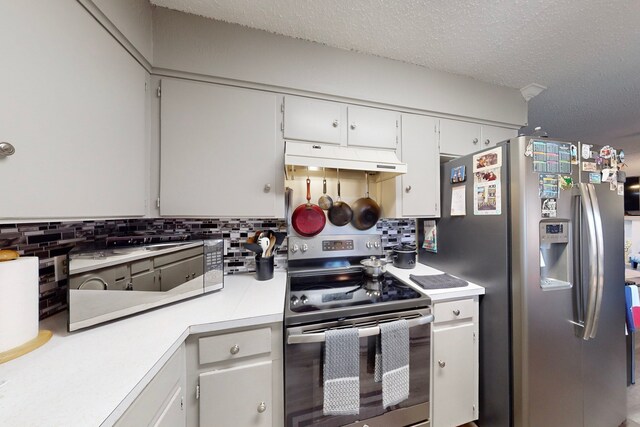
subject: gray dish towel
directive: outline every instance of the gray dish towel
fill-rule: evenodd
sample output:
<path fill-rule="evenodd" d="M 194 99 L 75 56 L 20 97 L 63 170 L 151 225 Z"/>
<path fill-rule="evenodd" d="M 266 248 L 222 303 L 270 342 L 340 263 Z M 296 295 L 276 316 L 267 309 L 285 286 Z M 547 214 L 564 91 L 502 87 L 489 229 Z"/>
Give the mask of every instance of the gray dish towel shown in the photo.
<path fill-rule="evenodd" d="M 359 365 L 359 337 L 357 328 L 348 328 L 346 329 L 329 330 L 325 332 L 325 344 L 323 390 L 324 397 L 323 410 L 323 415 L 359 415 L 360 402 Z"/>
<path fill-rule="evenodd" d="M 409 328 L 406 320 L 402 319 L 396 321 L 379 324 L 381 332 L 377 342 L 375 360 L 374 380 L 377 382 L 382 381 L 382 387 L 383 407 L 388 407 L 399 403 L 405 400 L 409 397 Z"/>
<path fill-rule="evenodd" d="M 468 282 L 445 273 L 444 274 L 416 276 L 417 275 L 410 274 L 410 279 L 419 285 L 424 289 L 435 289 L 448 288 L 463 287 L 468 285 Z"/>

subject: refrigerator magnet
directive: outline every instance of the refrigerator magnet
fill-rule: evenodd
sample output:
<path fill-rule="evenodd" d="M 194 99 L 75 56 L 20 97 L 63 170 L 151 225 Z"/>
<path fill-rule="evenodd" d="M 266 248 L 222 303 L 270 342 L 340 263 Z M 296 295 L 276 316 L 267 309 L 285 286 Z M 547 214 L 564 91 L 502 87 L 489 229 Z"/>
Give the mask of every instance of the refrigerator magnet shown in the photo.
<path fill-rule="evenodd" d="M 592 146 L 587 144 L 583 144 L 581 147 L 581 155 L 582 159 L 590 159 L 591 157 L 591 150 Z"/>
<path fill-rule="evenodd" d="M 620 183 L 617 183 L 617 195 L 619 196 L 623 196 L 624 194 L 624 184 Z"/>
<path fill-rule="evenodd" d="M 601 179 L 601 174 L 597 172 L 592 172 L 590 173 L 589 174 L 589 183 L 595 184 L 599 184 L 602 182 Z"/>
<path fill-rule="evenodd" d="M 616 171 L 612 169 L 607 168 L 602 170 L 602 182 L 615 182 L 617 181 L 616 176 Z"/>
<path fill-rule="evenodd" d="M 570 147 L 571 163 L 573 165 L 577 165 L 578 163 L 578 159 L 577 146 L 573 144 L 572 143 Z"/>
<path fill-rule="evenodd" d="M 451 172 L 450 181 L 452 184 L 465 182 L 466 180 L 466 167 L 467 166 L 463 165 L 451 169 Z"/>
<path fill-rule="evenodd" d="M 597 164 L 592 162 L 582 162 L 582 170 L 585 172 L 596 172 L 598 171 Z"/>
<path fill-rule="evenodd" d="M 610 190 L 613 191 L 617 191 L 617 184 L 618 186 L 617 182 L 610 181 L 612 182 L 608 183 L 610 184 Z"/>
<path fill-rule="evenodd" d="M 604 159 L 608 159 L 611 158 L 614 153 L 612 152 L 613 150 L 611 146 L 607 145 L 603 147 L 602 147 L 598 155 Z"/>
<path fill-rule="evenodd" d="M 547 199 L 542 199 L 542 203 L 541 212 L 543 218 L 555 218 L 557 215 L 557 200 L 554 198 L 549 198 Z"/>

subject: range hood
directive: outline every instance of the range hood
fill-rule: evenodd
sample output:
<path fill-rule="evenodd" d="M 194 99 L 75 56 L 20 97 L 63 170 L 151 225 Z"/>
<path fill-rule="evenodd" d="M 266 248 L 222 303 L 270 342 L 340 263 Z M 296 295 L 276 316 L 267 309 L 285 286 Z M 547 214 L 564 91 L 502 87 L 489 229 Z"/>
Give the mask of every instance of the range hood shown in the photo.
<path fill-rule="evenodd" d="M 296 167 L 310 167 L 345 170 L 366 171 L 370 173 L 377 182 L 396 177 L 407 172 L 407 164 L 401 162 L 393 151 L 380 149 L 350 147 L 314 144 L 291 141 L 285 141 L 285 162 L 287 175 Z"/>

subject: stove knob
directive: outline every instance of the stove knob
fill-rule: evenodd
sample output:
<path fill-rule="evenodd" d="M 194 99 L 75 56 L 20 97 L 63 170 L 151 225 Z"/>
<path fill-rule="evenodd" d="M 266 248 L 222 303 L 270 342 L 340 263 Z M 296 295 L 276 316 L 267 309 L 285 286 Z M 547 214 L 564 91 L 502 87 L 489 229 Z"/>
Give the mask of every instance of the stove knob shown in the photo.
<path fill-rule="evenodd" d="M 295 306 L 294 307 L 298 305 L 300 301 L 296 296 L 292 296 L 290 302 L 291 306 Z"/>
<path fill-rule="evenodd" d="M 292 249 L 290 249 L 292 253 L 293 253 L 297 252 L 299 248 L 297 244 L 295 244 L 290 248 Z"/>
<path fill-rule="evenodd" d="M 375 249 L 376 248 L 379 248 L 380 247 L 380 243 L 376 241 L 374 244 Z"/>
<path fill-rule="evenodd" d="M 300 303 L 303 305 L 307 304 L 309 300 L 308 299 L 305 295 L 302 295 L 300 299 Z"/>
<path fill-rule="evenodd" d="M 366 245 L 367 248 L 370 249 L 371 249 L 373 245 L 372 242 L 367 242 Z"/>
<path fill-rule="evenodd" d="M 308 250 L 308 246 L 307 244 L 303 244 L 301 248 L 302 253 L 303 252 L 306 252 Z"/>

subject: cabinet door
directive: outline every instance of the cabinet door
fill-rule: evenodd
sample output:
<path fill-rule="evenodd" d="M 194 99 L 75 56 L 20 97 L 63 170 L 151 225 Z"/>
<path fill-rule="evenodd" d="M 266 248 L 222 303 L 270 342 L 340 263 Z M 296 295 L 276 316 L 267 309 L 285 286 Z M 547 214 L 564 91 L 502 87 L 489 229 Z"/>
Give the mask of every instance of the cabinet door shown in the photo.
<path fill-rule="evenodd" d="M 425 216 L 437 216 L 440 212 L 439 206 L 440 190 L 439 155 L 436 130 L 437 119 L 431 117 L 408 114 L 402 114 L 402 159 L 408 165 L 406 174 L 402 176 L 402 216 L 416 217 Z"/>
<path fill-rule="evenodd" d="M 343 116 L 344 106 L 338 103 L 294 96 L 285 96 L 284 101 L 284 139 L 290 139 L 335 144 L 340 144 L 342 139 L 342 132 L 345 127 L 343 123 Z"/>
<path fill-rule="evenodd" d="M 432 418 L 434 427 L 446 427 L 457 426 L 471 421 L 475 419 L 476 392 L 477 388 L 475 373 L 477 366 L 477 354 L 474 341 L 474 324 L 469 323 L 441 329 L 434 328 L 433 335 L 433 411 Z"/>
<path fill-rule="evenodd" d="M 171 399 L 154 424 L 154 427 L 182 427 L 186 425 L 186 419 L 183 407 L 183 398 L 182 389 L 180 386 L 171 398 Z"/>
<path fill-rule="evenodd" d="M 348 120 L 348 145 L 377 148 L 396 149 L 398 131 L 399 113 L 392 111 L 365 107 L 347 106 Z"/>
<path fill-rule="evenodd" d="M 158 276 L 158 272 L 154 271 L 143 273 L 131 277 L 131 281 L 132 287 L 134 291 L 160 291 L 160 281 Z"/>
<path fill-rule="evenodd" d="M 482 125 L 482 143 L 483 147 L 495 146 L 497 143 L 517 136 L 518 130 L 486 125 Z"/>
<path fill-rule="evenodd" d="M 235 88 L 219 85 L 173 79 L 163 79 L 161 103 L 161 185 L 160 210 L 162 215 L 179 216 L 231 217 L 274 217 L 284 208 L 276 206 L 277 195 L 276 186 L 282 186 L 277 177 L 282 177 L 284 150 L 276 141 L 277 99 L 275 94 L 253 90 Z"/>
<path fill-rule="evenodd" d="M 456 156 L 466 155 L 484 148 L 480 142 L 481 134 L 481 125 L 473 123 L 459 121 L 447 119 L 440 119 L 440 153 Z"/>
<path fill-rule="evenodd" d="M 200 386 L 199 411 L 201 427 L 227 426 L 260 427 L 272 426 L 272 413 L 273 413 L 271 392 L 272 388 L 272 361 L 246 365 L 204 373 L 199 376 Z"/>
<path fill-rule="evenodd" d="M 143 216 L 146 212 L 146 184 L 148 173 L 145 108 L 147 96 L 146 87 L 147 73 L 120 44 L 113 39 L 78 2 L 19 2 L 3 2 L 0 17 L 0 51 L 2 55 L 2 75 L 0 89 L 4 102 L 0 102 L 0 141 L 10 142 L 16 150 L 14 155 L 0 159 L 0 180 L 3 184 L 0 219 Z"/>

